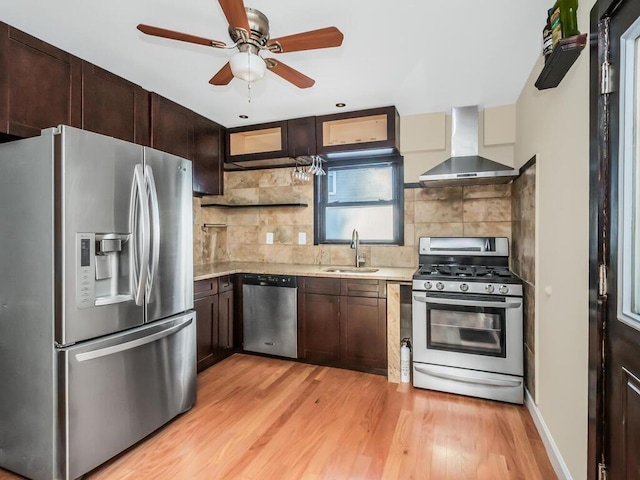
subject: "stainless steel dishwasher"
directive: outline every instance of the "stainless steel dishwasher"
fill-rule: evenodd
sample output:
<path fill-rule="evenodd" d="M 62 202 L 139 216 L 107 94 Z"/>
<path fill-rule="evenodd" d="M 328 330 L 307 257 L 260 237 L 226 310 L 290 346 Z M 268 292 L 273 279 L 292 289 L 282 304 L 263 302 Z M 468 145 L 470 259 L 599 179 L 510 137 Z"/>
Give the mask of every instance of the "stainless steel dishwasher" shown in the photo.
<path fill-rule="evenodd" d="M 292 358 L 297 358 L 297 284 L 295 276 L 248 274 L 243 276 L 243 349 L 247 351 L 274 355 Z"/>

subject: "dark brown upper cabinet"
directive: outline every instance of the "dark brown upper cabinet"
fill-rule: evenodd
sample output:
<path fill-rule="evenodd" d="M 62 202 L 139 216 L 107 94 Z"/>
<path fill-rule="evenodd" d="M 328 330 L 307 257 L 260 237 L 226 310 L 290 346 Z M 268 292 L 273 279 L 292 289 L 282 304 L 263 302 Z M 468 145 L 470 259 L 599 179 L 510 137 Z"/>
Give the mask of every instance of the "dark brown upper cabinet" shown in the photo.
<path fill-rule="evenodd" d="M 394 106 L 349 112 L 316 117 L 316 124 L 317 154 L 328 155 L 347 152 L 385 150 L 389 149 L 389 153 L 399 152 L 399 114 Z"/>
<path fill-rule="evenodd" d="M 228 129 L 226 147 L 226 162 L 242 162 L 256 160 L 279 158 L 288 156 L 288 133 L 286 121 L 281 121 L 256 125 L 239 127 Z"/>
<path fill-rule="evenodd" d="M 290 157 L 305 156 L 316 154 L 316 117 L 305 117 L 287 121 L 288 153 Z"/>
<path fill-rule="evenodd" d="M 314 116 L 264 124 L 232 128 L 228 130 L 225 162 L 227 162 L 225 169 L 230 170 L 245 168 L 270 168 L 291 166 L 295 164 L 295 157 L 312 155 L 316 154 L 316 121 Z"/>
<path fill-rule="evenodd" d="M 81 89 L 82 65 L 80 59 L 10 26 L 0 22 L 0 132 L 18 137 L 38 136 L 43 129 L 63 124 L 81 128 Z"/>
<path fill-rule="evenodd" d="M 82 128 L 91 131 L 146 146 L 150 146 L 150 100 L 149 93 L 139 86 L 83 60 L 82 65 Z"/>
<path fill-rule="evenodd" d="M 195 195 L 223 195 L 223 184 L 224 128 L 212 121 L 198 115 L 194 115 L 193 134 L 193 191 Z"/>
<path fill-rule="evenodd" d="M 151 93 L 151 147 L 188 159 L 193 161 L 193 191 L 196 196 L 209 195 L 219 195 L 223 193 L 223 177 L 222 173 L 224 132 L 222 127 L 190 110 L 155 93 Z"/>
<path fill-rule="evenodd" d="M 194 122 L 193 118 L 195 114 L 190 110 L 155 93 L 151 93 L 151 147 L 169 153 L 191 160 L 192 160 L 193 144 L 194 140 L 193 129 Z"/>

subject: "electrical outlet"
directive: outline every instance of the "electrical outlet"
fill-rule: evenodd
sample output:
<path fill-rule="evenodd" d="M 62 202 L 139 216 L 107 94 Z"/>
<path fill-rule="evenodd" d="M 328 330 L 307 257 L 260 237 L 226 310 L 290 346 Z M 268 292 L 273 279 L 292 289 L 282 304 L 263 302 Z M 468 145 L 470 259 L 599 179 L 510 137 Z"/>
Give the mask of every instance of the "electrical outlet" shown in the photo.
<path fill-rule="evenodd" d="M 274 242 L 274 236 L 273 232 L 267 232 L 266 235 L 266 244 L 273 244 Z"/>
<path fill-rule="evenodd" d="M 306 232 L 299 232 L 298 235 L 298 244 L 301 245 L 305 245 L 306 243 Z"/>

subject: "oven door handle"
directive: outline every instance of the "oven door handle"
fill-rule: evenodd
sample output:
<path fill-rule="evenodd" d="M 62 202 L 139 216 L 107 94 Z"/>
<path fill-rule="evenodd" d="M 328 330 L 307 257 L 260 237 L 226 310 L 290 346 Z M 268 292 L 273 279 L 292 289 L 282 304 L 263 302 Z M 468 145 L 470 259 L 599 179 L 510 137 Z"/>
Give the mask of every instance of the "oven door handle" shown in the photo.
<path fill-rule="evenodd" d="M 426 303 L 445 305 L 461 306 L 482 307 L 505 308 L 505 309 L 514 308 L 520 308 L 522 303 L 523 302 L 490 302 L 469 300 L 449 299 L 438 299 L 433 297 L 419 296 L 413 296 L 415 301 Z"/>
<path fill-rule="evenodd" d="M 446 380 L 448 380 L 472 384 L 486 385 L 498 387 L 518 387 L 522 384 L 522 380 L 503 380 L 483 378 L 478 378 L 462 375 L 448 374 L 434 371 L 425 367 L 415 366 L 415 370 L 421 373 Z"/>

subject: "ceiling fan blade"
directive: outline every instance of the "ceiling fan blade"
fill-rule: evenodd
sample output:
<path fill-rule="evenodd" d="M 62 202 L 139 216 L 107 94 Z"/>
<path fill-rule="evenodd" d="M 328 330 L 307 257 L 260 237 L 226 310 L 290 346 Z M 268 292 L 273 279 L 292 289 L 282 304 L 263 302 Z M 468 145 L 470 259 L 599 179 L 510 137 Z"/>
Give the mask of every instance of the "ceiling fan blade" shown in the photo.
<path fill-rule="evenodd" d="M 170 30 L 143 24 L 138 24 L 137 29 L 148 35 L 156 36 L 191 43 L 214 47 L 221 48 L 227 45 L 223 42 L 193 35 Z"/>
<path fill-rule="evenodd" d="M 231 28 L 238 27 L 244 29 L 249 36 L 251 31 L 243 2 L 243 0 L 219 0 L 219 3 L 224 13 Z"/>
<path fill-rule="evenodd" d="M 226 63 L 209 81 L 210 84 L 218 86 L 223 86 L 228 84 L 233 78 L 233 74 L 231 70 L 230 63 Z"/>
<path fill-rule="evenodd" d="M 323 48 L 336 47 L 341 45 L 344 37 L 341 31 L 337 27 L 334 26 L 300 33 L 269 40 L 266 48 L 275 53 L 282 53 Z"/>
<path fill-rule="evenodd" d="M 266 58 L 265 61 L 269 70 L 298 87 L 301 88 L 309 88 L 315 84 L 315 80 L 288 66 L 279 61 L 272 58 Z"/>

